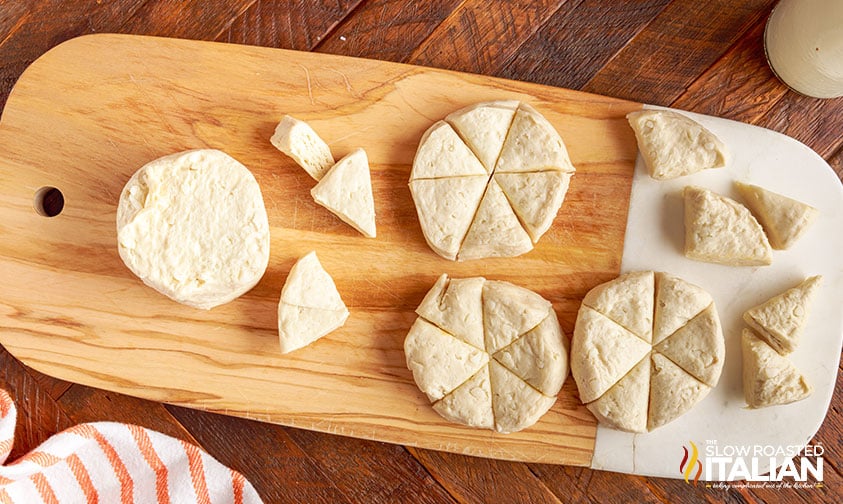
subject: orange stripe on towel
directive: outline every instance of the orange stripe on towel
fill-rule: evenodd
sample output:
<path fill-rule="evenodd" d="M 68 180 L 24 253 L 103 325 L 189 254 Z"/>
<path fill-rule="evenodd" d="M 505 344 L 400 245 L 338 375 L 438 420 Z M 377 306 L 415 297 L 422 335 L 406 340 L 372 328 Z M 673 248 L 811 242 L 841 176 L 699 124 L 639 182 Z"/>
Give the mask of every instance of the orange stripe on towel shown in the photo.
<path fill-rule="evenodd" d="M 42 500 L 47 504 L 60 504 L 49 482 L 46 477 L 41 471 L 30 476 L 30 478 L 33 482 Z"/>
<path fill-rule="evenodd" d="M 66 461 L 71 471 L 74 475 L 85 496 L 86 500 L 89 504 L 94 504 L 99 502 L 99 495 L 91 479 L 88 471 L 77 454 L 73 453 L 66 460 Z"/>
<path fill-rule="evenodd" d="M 243 475 L 231 469 L 229 469 L 231 473 L 231 478 L 233 490 L 234 500 L 234 504 L 243 504 L 243 498 L 245 482 L 245 479 Z"/>
<path fill-rule="evenodd" d="M 34 451 L 27 455 L 23 459 L 37 464 L 44 468 L 51 466 L 61 461 L 62 459 L 54 455 L 44 452 Z"/>
<path fill-rule="evenodd" d="M 205 479 L 203 463 L 199 449 L 195 446 L 181 440 L 181 443 L 188 457 L 189 466 L 191 478 L 197 498 L 197 502 L 202 503 L 210 503 L 211 501 L 209 493 Z"/>
<path fill-rule="evenodd" d="M 147 432 L 144 428 L 134 425 L 128 425 L 129 430 L 134 438 L 141 453 L 146 461 L 156 474 L 156 493 L 158 502 L 162 504 L 170 502 L 168 486 L 168 468 L 163 462 L 154 448 Z"/>
<path fill-rule="evenodd" d="M 112 445 L 97 429 L 88 424 L 83 424 L 73 428 L 69 429 L 85 437 L 95 439 L 109 461 L 121 485 L 121 502 L 129 504 L 133 502 L 133 480 L 125 465 Z"/>

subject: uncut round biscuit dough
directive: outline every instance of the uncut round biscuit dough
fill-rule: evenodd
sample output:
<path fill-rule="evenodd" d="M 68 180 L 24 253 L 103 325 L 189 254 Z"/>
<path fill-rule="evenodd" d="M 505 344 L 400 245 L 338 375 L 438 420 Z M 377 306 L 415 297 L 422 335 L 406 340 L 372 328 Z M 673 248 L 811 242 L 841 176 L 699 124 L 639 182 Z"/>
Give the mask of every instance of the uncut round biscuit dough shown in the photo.
<path fill-rule="evenodd" d="M 563 141 L 551 123 L 530 105 L 512 99 L 475 104 L 456 111 L 431 126 L 422 136 L 414 158 L 409 185 L 425 240 L 433 251 L 447 259 L 459 261 L 495 257 L 513 257 L 529 252 L 550 227 L 563 203 L 574 170 Z"/>
<path fill-rule="evenodd" d="M 553 405 L 568 373 L 568 348 L 556 315 L 550 303 L 534 292 L 507 282 L 487 280 L 481 277 L 454 279 L 442 274 L 416 310 L 418 316 L 403 343 L 407 364 L 419 389 L 426 394 L 436 412 L 448 421 L 478 428 L 485 428 L 507 433 L 523 430 L 538 421 Z"/>
<path fill-rule="evenodd" d="M 721 374 L 725 353 L 723 333 L 713 300 L 705 290 L 670 274 L 650 271 L 628 273 L 595 287 L 585 296 L 578 314 L 571 346 L 571 368 L 581 399 L 602 424 L 621 430 L 633 432 L 647 432 L 673 421 L 688 411 L 716 385 Z"/>
<path fill-rule="evenodd" d="M 120 196 L 117 212 L 117 231 L 119 255 L 128 268 L 148 286 L 180 303 L 206 310 L 231 301 L 248 291 L 261 279 L 269 260 L 269 224 L 260 189 L 252 173 L 243 165 L 222 151 L 205 149 L 181 152 L 154 160 L 140 168 L 127 182 Z"/>

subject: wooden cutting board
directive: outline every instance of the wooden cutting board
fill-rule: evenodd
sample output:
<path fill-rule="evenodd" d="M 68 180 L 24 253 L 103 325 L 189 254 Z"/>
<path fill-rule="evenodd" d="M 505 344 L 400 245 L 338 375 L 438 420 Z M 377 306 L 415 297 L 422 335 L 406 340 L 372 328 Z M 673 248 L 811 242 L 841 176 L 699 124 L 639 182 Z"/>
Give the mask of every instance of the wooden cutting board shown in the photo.
<path fill-rule="evenodd" d="M 594 447 L 596 422 L 578 400 L 572 378 L 567 381 L 554 408 L 529 430 L 507 435 L 457 426 L 441 420 L 415 385 L 404 361 L 403 340 L 415 316 L 413 310 L 441 273 L 507 280 L 534 290 L 554 303 L 566 335 L 571 334 L 580 299 L 589 288 L 619 273 L 636 151 L 635 139 L 623 116 L 641 104 L 545 86 L 371 60 L 236 45 L 121 35 L 94 35 L 73 39 L 49 51 L 26 70 L 11 92 L 0 122 L 0 342 L 26 365 L 61 379 L 167 403 L 326 432 L 468 454 L 514 460 L 589 465 Z M 577 171 L 559 217 L 533 251 L 521 257 L 456 263 L 439 258 L 425 245 L 407 185 L 414 152 L 424 129 L 450 112 L 473 102 L 505 98 L 524 100 L 538 108 L 561 132 Z M 271 259 L 265 277 L 250 293 L 227 305 L 206 312 L 177 304 L 146 287 L 121 263 L 116 246 L 115 213 L 119 194 L 132 173 L 149 160 L 178 151 L 199 148 L 223 149 L 251 169 L 261 186 L 271 224 Z M 363 146 L 371 162 L 378 231 L 378 239 L 367 239 L 313 202 L 309 192 L 315 181 L 268 142 L 275 125 L 285 113 L 307 121 L 330 145 L 336 158 Z M 276 310 L 281 288 L 295 259 L 314 249 L 352 312 L 344 328 L 289 356 L 278 353 Z M 54 218 L 39 215 L 37 196 L 42 187 L 56 187 L 64 195 L 64 210 Z"/>

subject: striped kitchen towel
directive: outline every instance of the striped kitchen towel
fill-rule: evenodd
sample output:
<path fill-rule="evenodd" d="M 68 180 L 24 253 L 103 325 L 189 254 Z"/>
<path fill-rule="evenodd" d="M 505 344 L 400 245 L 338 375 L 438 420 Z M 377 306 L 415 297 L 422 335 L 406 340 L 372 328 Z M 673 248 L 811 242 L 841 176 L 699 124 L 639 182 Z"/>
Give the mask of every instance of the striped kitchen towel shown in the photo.
<path fill-rule="evenodd" d="M 0 466 L 0 503 L 207 503 L 262 503 L 260 498 L 250 483 L 240 474 L 224 466 L 194 445 L 148 429 L 128 424 L 109 422 L 98 422 L 77 425 L 53 436 L 31 452 L 12 463 Z M 0 389 L 0 464 L 4 464 L 12 448 L 16 419 L 16 407 L 7 392 Z"/>

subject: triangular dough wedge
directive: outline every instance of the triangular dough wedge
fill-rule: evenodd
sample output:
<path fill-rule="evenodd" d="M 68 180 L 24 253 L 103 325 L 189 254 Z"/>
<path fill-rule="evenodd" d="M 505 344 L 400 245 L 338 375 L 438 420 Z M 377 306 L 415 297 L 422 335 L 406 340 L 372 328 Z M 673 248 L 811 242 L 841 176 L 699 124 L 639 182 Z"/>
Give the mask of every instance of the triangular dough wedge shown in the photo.
<path fill-rule="evenodd" d="M 621 378 L 651 350 L 650 345 L 634 334 L 602 314 L 587 306 L 582 306 L 579 311 L 571 344 L 571 371 L 577 383 L 581 401 L 587 403 L 594 401 L 602 395 Z"/>
<path fill-rule="evenodd" d="M 444 121 L 437 121 L 423 135 L 415 155 L 410 180 L 477 175 L 487 175 L 487 172 L 479 160 L 448 123 Z"/>
<path fill-rule="evenodd" d="M 789 248 L 794 242 L 800 238 L 813 222 L 818 214 L 817 209 L 799 201 L 754 185 L 735 182 L 735 186 L 765 231 L 772 247 L 780 250 Z"/>
<path fill-rule="evenodd" d="M 458 279 L 449 278 L 447 274 L 442 274 L 416 309 L 418 315 L 431 322 L 450 334 L 479 349 L 485 350 L 483 322 L 483 312 L 482 293 L 485 279 L 481 277 Z"/>
<path fill-rule="evenodd" d="M 651 360 L 648 354 L 622 378 L 596 400 L 586 405 L 599 421 L 610 427 L 624 431 L 641 433 L 647 431 L 647 425 L 649 398 Z"/>
<path fill-rule="evenodd" d="M 778 353 L 749 329 L 745 328 L 742 335 L 743 384 L 745 399 L 750 408 L 758 408 L 791 403 L 808 397 L 812 392 L 812 388 L 805 377 L 793 365 L 789 360 Z"/>
<path fill-rule="evenodd" d="M 492 403 L 495 419 L 495 430 L 502 433 L 510 433 L 522 430 L 536 423 L 552 406 L 556 401 L 556 397 L 545 396 L 496 361 L 489 361 L 490 380 L 493 393 L 492 398 Z"/>
<path fill-rule="evenodd" d="M 597 286 L 590 290 L 583 299 L 583 305 L 590 307 L 598 311 L 638 336 L 644 341 L 648 343 L 652 341 L 654 291 L 654 273 L 650 271 L 639 271 L 624 274 L 615 279 Z"/>
<path fill-rule="evenodd" d="M 651 177 L 655 179 L 669 179 L 694 173 L 705 169 L 725 167 L 727 160 L 727 154 L 725 146 L 716 136 L 701 125 L 688 117 L 675 112 L 662 110 L 643 110 L 627 114 L 627 118 L 635 134 L 640 152 L 648 168 Z"/>
<path fill-rule="evenodd" d="M 507 282 L 499 281 L 486 281 L 483 288 L 483 319 L 485 335 L 485 349 L 490 355 L 511 343 L 518 337 L 539 325 L 548 315 L 548 311 L 552 309 L 551 303 L 534 292 Z"/>
<path fill-rule="evenodd" d="M 424 237 L 430 247 L 438 254 L 447 259 L 455 260 L 483 196 L 488 180 L 488 175 L 414 180 L 410 182 L 410 189 L 414 200 Z"/>
<path fill-rule="evenodd" d="M 496 173 L 532 172 L 539 171 L 552 171 L 575 172 L 564 143 L 557 131 L 549 121 L 533 107 L 525 103 L 521 103 L 516 113 L 495 168 Z"/>
<path fill-rule="evenodd" d="M 313 178 L 318 181 L 335 163 L 329 147 L 306 122 L 285 115 L 276 127 L 273 135 L 270 140 L 273 146 L 292 158 Z"/>
<path fill-rule="evenodd" d="M 647 425 L 648 430 L 653 430 L 674 420 L 687 412 L 712 389 L 692 376 L 661 354 L 653 353 L 651 357 L 652 361 L 650 387 L 650 404 Z"/>
<path fill-rule="evenodd" d="M 376 237 L 375 212 L 368 159 L 363 149 L 356 149 L 336 163 L 311 190 L 311 194 L 315 201 L 328 209 L 365 236 L 372 238 Z"/>
<path fill-rule="evenodd" d="M 572 173 L 553 171 L 544 172 L 508 173 L 496 173 L 494 177 L 506 196 L 515 212 L 534 243 L 549 229 L 561 206 L 568 189 Z"/>
<path fill-rule="evenodd" d="M 489 173 L 493 170 L 502 148 L 517 108 L 520 103 L 516 100 L 500 100 L 502 101 L 485 102 L 472 105 L 459 110 L 448 115 L 444 120 L 452 125 L 459 135 L 482 163 Z"/>
<path fill-rule="evenodd" d="M 340 311 L 347 310 L 346 306 L 342 300 L 334 282 L 330 275 L 323 268 L 314 251 L 311 251 L 299 259 L 291 269 L 286 280 L 281 292 L 281 302 L 291 305 L 312 308 L 318 308 L 330 311 Z"/>
<path fill-rule="evenodd" d="M 803 327 L 809 314 L 811 301 L 821 282 L 822 276 L 813 276 L 806 279 L 799 285 L 771 298 L 765 302 L 746 311 L 743 315 L 745 322 L 758 332 L 761 337 L 772 347 L 782 355 L 790 353 L 796 348 Z"/>
<path fill-rule="evenodd" d="M 493 359 L 505 366 L 515 374 L 545 395 L 550 396 L 557 396 L 568 373 L 568 360 L 565 339 L 554 310 L 551 308 L 543 321 L 538 325 L 493 355 Z"/>
<path fill-rule="evenodd" d="M 288 353 L 308 345 L 338 328 L 344 324 L 349 314 L 348 310 L 329 310 L 318 308 L 296 306 L 280 302 L 278 308 L 278 323 L 281 352 Z"/>
<path fill-rule="evenodd" d="M 488 366 L 483 366 L 475 375 L 438 401 L 432 405 L 434 410 L 447 420 L 472 427 L 494 429 L 494 415 L 492 405 L 492 393 Z"/>
<path fill-rule="evenodd" d="M 685 256 L 695 260 L 738 266 L 748 266 L 769 265 L 772 261 L 772 251 L 767 238 L 760 225 L 747 208 L 735 201 L 699 187 L 687 186 L 684 191 L 685 223 Z"/>
<path fill-rule="evenodd" d="M 709 306 L 672 335 L 654 347 L 656 351 L 661 353 L 696 378 L 711 387 L 716 386 L 720 376 L 725 356 L 725 345 L 720 322 L 714 303 Z"/>
<path fill-rule="evenodd" d="M 432 402 L 440 399 L 477 373 L 489 360 L 488 354 L 456 338 L 421 318 L 417 318 L 404 341 L 404 351 L 408 368 L 412 371 L 414 379 L 420 390 L 424 392 Z"/>
<path fill-rule="evenodd" d="M 702 288 L 667 273 L 657 272 L 655 277 L 656 291 L 653 337 L 652 343 L 656 345 L 672 334 L 701 312 L 705 308 L 712 304 L 712 299 L 709 293 Z"/>
<path fill-rule="evenodd" d="M 459 261 L 492 257 L 512 257 L 520 255 L 532 250 L 533 244 L 529 236 L 520 223 L 498 183 L 491 179 L 460 249 L 457 257 Z"/>

